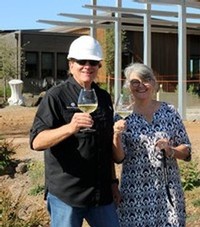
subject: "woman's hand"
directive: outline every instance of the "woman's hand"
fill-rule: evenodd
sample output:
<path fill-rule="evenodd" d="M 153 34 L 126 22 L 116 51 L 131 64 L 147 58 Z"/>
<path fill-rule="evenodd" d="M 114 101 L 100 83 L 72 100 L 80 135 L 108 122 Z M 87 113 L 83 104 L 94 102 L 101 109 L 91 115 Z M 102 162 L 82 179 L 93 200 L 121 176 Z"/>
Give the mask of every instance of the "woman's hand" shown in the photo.
<path fill-rule="evenodd" d="M 174 148 L 171 147 L 173 146 L 170 146 L 169 140 L 164 138 L 165 139 L 160 139 L 156 142 L 156 146 L 161 150 L 164 150 L 165 154 L 166 157 L 170 157 L 173 158 L 174 156 Z"/>
<path fill-rule="evenodd" d="M 165 139 L 159 139 L 156 143 L 156 147 L 160 149 L 158 150 L 163 150 L 165 151 L 165 155 L 168 157 L 171 157 L 173 153 L 172 146 L 171 148 L 169 140 L 164 138 Z"/>
<path fill-rule="evenodd" d="M 122 131 L 123 133 L 126 128 L 126 121 L 121 119 L 122 120 L 120 120 L 116 122 L 115 123 L 113 129 L 114 129 L 113 142 L 113 160 L 117 163 L 119 164 L 120 163 L 124 160 L 125 156 L 125 155 L 122 144 L 121 137 Z"/>
<path fill-rule="evenodd" d="M 161 139 L 157 141 L 156 145 L 160 150 L 164 150 L 165 152 L 166 157 L 170 158 L 174 158 L 182 160 L 189 161 L 191 160 L 191 145 L 189 144 L 181 144 L 176 147 L 171 146 L 168 140 L 166 139 Z"/>
<path fill-rule="evenodd" d="M 126 126 L 126 121 L 122 119 L 118 120 L 116 123 L 115 121 L 114 128 L 114 133 L 118 133 L 119 134 L 126 130 L 127 124 Z"/>
<path fill-rule="evenodd" d="M 157 146 L 160 150 L 164 149 L 164 150 L 168 149 L 169 146 L 170 148 L 169 144 L 169 140 L 167 139 L 159 139 L 156 143 L 156 148 Z"/>

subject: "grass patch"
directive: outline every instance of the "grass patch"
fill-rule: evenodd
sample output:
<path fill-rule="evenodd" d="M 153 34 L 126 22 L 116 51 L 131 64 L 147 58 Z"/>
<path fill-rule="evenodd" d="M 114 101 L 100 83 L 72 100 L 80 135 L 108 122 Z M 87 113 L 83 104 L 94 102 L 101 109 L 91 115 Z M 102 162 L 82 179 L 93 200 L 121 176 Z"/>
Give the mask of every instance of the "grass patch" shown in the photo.
<path fill-rule="evenodd" d="M 193 160 L 189 162 L 179 161 L 179 164 L 181 176 L 181 180 L 184 191 L 190 190 L 194 190 L 193 189 L 200 186 L 200 172 L 198 168 L 198 162 L 197 160 Z"/>
<path fill-rule="evenodd" d="M 186 210 L 187 218 L 187 223 L 191 224 L 196 222 L 200 220 L 200 201 L 199 197 L 200 193 L 200 187 L 197 187 L 190 191 L 185 191 Z M 196 224 L 192 225 L 195 226 L 195 225 Z"/>
<path fill-rule="evenodd" d="M 12 194 L 8 188 L 7 187 L 3 187 L 0 193 L 1 202 L 0 205 L 0 226 L 5 227 L 40 227 L 49 226 L 49 219 L 47 214 L 45 210 L 41 208 L 34 209 L 30 209 L 30 207 L 24 206 L 24 200 L 25 200 L 27 196 L 22 193 L 24 192 L 21 192 L 18 196 L 14 198 Z"/>
<path fill-rule="evenodd" d="M 32 161 L 28 167 L 28 172 L 30 179 L 31 182 L 33 186 L 34 187 L 30 188 L 30 195 L 38 195 L 44 192 L 44 165 L 43 161 L 34 161 L 33 163 Z"/>

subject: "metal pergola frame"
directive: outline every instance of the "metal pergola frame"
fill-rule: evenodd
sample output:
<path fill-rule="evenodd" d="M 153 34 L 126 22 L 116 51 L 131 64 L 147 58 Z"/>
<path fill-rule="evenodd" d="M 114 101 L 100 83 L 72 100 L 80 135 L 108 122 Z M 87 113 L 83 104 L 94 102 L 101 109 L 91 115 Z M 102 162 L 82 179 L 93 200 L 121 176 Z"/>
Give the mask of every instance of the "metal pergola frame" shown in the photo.
<path fill-rule="evenodd" d="M 126 14 L 137 15 L 143 16 L 143 24 L 144 50 L 143 57 L 144 63 L 151 67 L 151 37 L 152 27 L 156 22 L 160 25 L 169 25 L 173 26 L 177 24 L 178 26 L 178 110 L 181 116 L 185 121 L 186 117 L 186 89 L 187 71 L 186 48 L 187 24 L 192 28 L 198 28 L 200 21 L 197 23 L 188 23 L 186 19 L 200 19 L 200 14 L 194 14 L 186 12 L 187 7 L 195 8 L 200 9 L 200 2 L 193 1 L 179 0 L 133 0 L 131 1 L 140 3 L 144 5 L 144 9 L 140 9 L 126 8 L 122 7 L 122 0 L 115 0 L 115 7 L 107 6 L 101 6 L 97 5 L 97 0 L 91 0 L 91 5 L 84 5 L 85 8 L 91 9 L 91 15 L 86 15 L 63 13 L 58 14 L 61 16 L 70 17 L 79 19 L 83 19 L 79 22 L 54 21 L 50 20 L 39 20 L 38 22 L 51 24 L 59 26 L 82 27 L 90 27 L 90 35 L 96 38 L 96 28 L 100 27 L 103 28 L 109 28 L 114 25 L 103 24 L 101 23 L 110 21 L 114 23 L 115 33 L 115 75 L 114 102 L 116 102 L 118 97 L 121 92 L 121 72 L 122 70 L 121 65 L 122 61 L 121 56 L 121 29 L 132 30 L 130 26 L 123 26 L 122 23 L 127 22 L 131 24 L 131 18 L 122 18 L 121 15 L 122 13 Z M 173 5 L 177 5 L 178 8 L 178 12 L 164 11 L 152 10 L 152 4 Z M 162 20 L 157 21 L 152 19 L 152 16 L 157 16 L 169 18 L 172 17 L 178 21 L 174 21 Z M 100 11 L 109 12 L 110 16 L 97 16 L 97 10 Z M 115 17 L 111 16 L 115 14 Z M 134 30 L 136 29 L 134 26 Z"/>

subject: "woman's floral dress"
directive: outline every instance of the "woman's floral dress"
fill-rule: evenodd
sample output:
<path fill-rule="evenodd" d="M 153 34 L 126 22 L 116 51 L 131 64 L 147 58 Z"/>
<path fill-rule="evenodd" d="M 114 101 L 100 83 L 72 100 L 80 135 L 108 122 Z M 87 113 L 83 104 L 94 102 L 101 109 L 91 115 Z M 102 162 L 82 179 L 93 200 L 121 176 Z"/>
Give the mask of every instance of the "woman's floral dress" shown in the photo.
<path fill-rule="evenodd" d="M 180 179 L 179 169 L 176 159 L 172 158 L 166 158 L 167 173 L 165 172 L 162 152 L 155 147 L 156 141 L 160 138 L 169 138 L 172 146 L 177 146 L 181 144 L 186 144 L 191 145 L 181 118 L 174 106 L 163 102 L 158 110 L 154 114 L 153 119 L 151 123 L 147 122 L 143 116 L 133 112 L 126 120 L 127 122 L 127 131 L 122 135 L 124 149 L 126 154 L 122 169 L 120 192 L 121 190 L 122 200 L 118 208 L 119 219 L 121 227 L 185 227 L 185 209 L 184 196 Z M 167 188 L 169 189 L 169 193 L 167 193 Z M 172 203 L 169 202 L 171 198 Z"/>

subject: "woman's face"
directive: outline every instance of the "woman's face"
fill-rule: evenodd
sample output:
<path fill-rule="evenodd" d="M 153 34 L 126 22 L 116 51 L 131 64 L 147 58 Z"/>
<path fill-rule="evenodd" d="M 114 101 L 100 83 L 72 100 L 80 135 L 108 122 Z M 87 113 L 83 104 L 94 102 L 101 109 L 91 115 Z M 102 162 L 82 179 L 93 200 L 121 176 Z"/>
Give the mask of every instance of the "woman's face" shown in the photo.
<path fill-rule="evenodd" d="M 154 96 L 155 86 L 155 82 L 153 80 L 149 79 L 141 79 L 141 78 L 138 74 L 134 73 L 132 73 L 129 80 L 130 84 L 130 89 L 135 99 L 141 100 L 152 99 L 153 94 Z"/>

